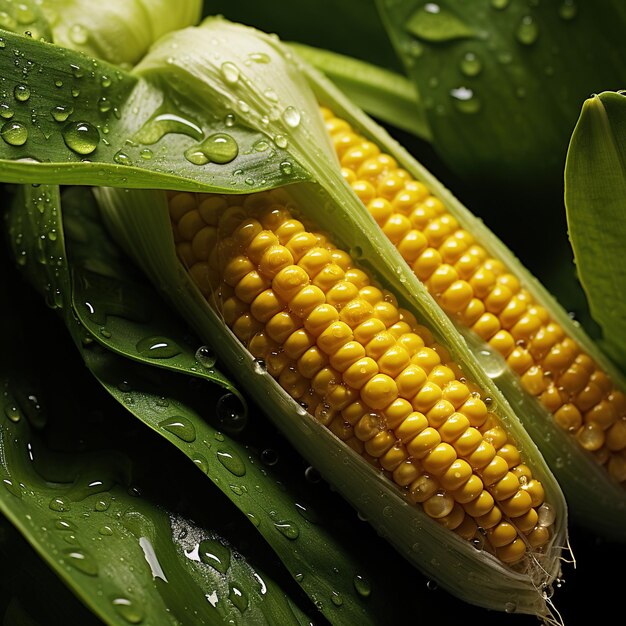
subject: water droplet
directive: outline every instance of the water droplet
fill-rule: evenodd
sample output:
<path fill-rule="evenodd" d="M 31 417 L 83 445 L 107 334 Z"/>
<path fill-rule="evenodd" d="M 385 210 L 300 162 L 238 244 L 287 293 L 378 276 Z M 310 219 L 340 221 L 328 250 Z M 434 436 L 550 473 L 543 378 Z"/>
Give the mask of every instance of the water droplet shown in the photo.
<path fill-rule="evenodd" d="M 247 424 L 247 418 L 245 410 L 239 397 L 232 393 L 226 393 L 218 399 L 216 406 L 216 415 L 219 422 L 220 428 L 230 434 L 238 434 L 242 432 Z"/>
<path fill-rule="evenodd" d="M 216 453 L 217 458 L 223 466 L 233 474 L 239 477 L 244 476 L 246 472 L 246 468 L 243 460 L 235 450 L 225 446 L 220 446 Z"/>
<path fill-rule="evenodd" d="M 21 146 L 25 144 L 28 138 L 28 131 L 25 125 L 17 121 L 9 121 L 4 124 L 0 130 L 0 134 L 5 142 L 6 143 L 12 146 Z"/>
<path fill-rule="evenodd" d="M 110 536 L 114 533 L 110 526 L 105 525 L 105 526 L 100 527 L 98 530 L 99 534 L 103 536 Z"/>
<path fill-rule="evenodd" d="M 307 481 L 313 484 L 317 484 L 321 481 L 321 477 L 318 471 L 312 466 L 308 466 L 305 470 L 304 474 Z"/>
<path fill-rule="evenodd" d="M 288 140 L 286 136 L 279 134 L 277 134 L 274 138 L 274 142 L 278 148 L 285 149 L 288 145 Z"/>
<path fill-rule="evenodd" d="M 200 454 L 196 454 L 192 457 L 192 461 L 204 474 L 208 474 L 209 468 L 208 462 L 206 458 Z"/>
<path fill-rule="evenodd" d="M 200 364 L 200 365 L 206 369 L 210 369 L 214 367 L 217 359 L 216 355 L 212 348 L 205 345 L 198 348 L 195 354 L 195 358 Z"/>
<path fill-rule="evenodd" d="M 161 336 L 152 336 L 143 339 L 136 343 L 136 348 L 142 356 L 150 358 L 171 358 L 181 353 L 181 349 L 176 343 L 169 339 Z"/>
<path fill-rule="evenodd" d="M 525 45 L 531 45 L 535 43 L 539 35 L 539 27 L 535 20 L 529 15 L 523 17 L 516 32 L 516 36 L 519 42 Z"/>
<path fill-rule="evenodd" d="M 363 597 L 369 597 L 371 593 L 371 585 L 368 579 L 359 574 L 354 576 L 353 583 L 356 590 L 359 595 Z"/>
<path fill-rule="evenodd" d="M 207 539 L 200 542 L 198 550 L 199 557 L 202 562 L 211 566 L 224 575 L 230 566 L 231 556 L 231 552 L 229 548 L 217 540 L 211 539 Z"/>
<path fill-rule="evenodd" d="M 68 148 L 80 155 L 88 155 L 95 151 L 99 143 L 100 139 L 99 132 L 97 128 L 88 122 L 79 121 L 77 122 L 72 122 L 66 125 L 63 131 L 63 138 Z"/>
<path fill-rule="evenodd" d="M 240 74 L 239 68 L 232 62 L 224 62 L 221 67 L 221 71 L 225 81 L 229 84 L 232 85 L 236 84 L 239 80 Z"/>
<path fill-rule="evenodd" d="M 49 505 L 49 509 L 59 512 L 64 512 L 69 510 L 69 504 L 66 499 L 61 497 L 57 497 L 50 500 Z"/>
<path fill-rule="evenodd" d="M 288 127 L 292 128 L 296 128 L 300 125 L 301 117 L 300 112 L 293 106 L 289 106 L 284 109 L 282 116 L 283 120 Z"/>
<path fill-rule="evenodd" d="M 4 118 L 5 119 L 10 119 L 13 117 L 14 113 L 13 111 L 8 104 L 4 103 L 3 103 L 1 104 L 0 105 L 0 117 Z"/>
<path fill-rule="evenodd" d="M 472 52 L 466 52 L 463 57 L 461 61 L 460 66 L 462 73 L 469 77 L 473 77 L 478 75 L 482 69 L 482 64 L 480 60 L 476 54 Z"/>
<path fill-rule="evenodd" d="M 196 431 L 194 426 L 190 420 L 182 416 L 173 416 L 161 421 L 159 424 L 163 429 L 173 434 L 183 441 L 191 443 L 196 439 Z"/>
<path fill-rule="evenodd" d="M 147 161 L 152 159 L 153 157 L 153 152 L 150 148 L 145 148 L 140 151 L 140 156 L 143 160 Z"/>
<path fill-rule="evenodd" d="M 88 40 L 89 34 L 87 28 L 81 24 L 76 23 L 71 26 L 68 30 L 69 37 L 72 42 L 77 45 L 84 45 Z"/>
<path fill-rule="evenodd" d="M 94 504 L 94 509 L 99 512 L 106 511 L 110 507 L 111 501 L 111 496 L 108 494 L 102 494 Z"/>
<path fill-rule="evenodd" d="M 461 20 L 454 14 L 435 3 L 426 3 L 415 11 L 409 18 L 406 24 L 406 28 L 408 32 L 420 39 L 429 42 L 441 42 L 467 38 L 475 36 L 470 27 Z"/>
<path fill-rule="evenodd" d="M 15 99 L 21 102 L 25 102 L 29 99 L 31 94 L 30 89 L 27 85 L 19 84 L 14 87 L 14 95 Z"/>
<path fill-rule="evenodd" d="M 553 507 L 546 503 L 544 503 L 537 509 L 538 516 L 537 525 L 545 527 L 551 526 L 554 522 L 556 518 L 556 513 Z"/>
<path fill-rule="evenodd" d="M 288 520 L 284 520 L 279 522 L 274 523 L 275 528 L 280 531 L 283 535 L 289 539 L 294 540 L 299 537 L 299 529 L 297 525 L 293 522 Z"/>
<path fill-rule="evenodd" d="M 196 165 L 204 165 L 210 162 L 221 164 L 228 163 L 235 159 L 238 154 L 238 144 L 230 135 L 223 133 L 216 133 L 208 137 L 199 145 L 188 149 L 185 153 L 185 157 L 192 163 Z"/>
<path fill-rule="evenodd" d="M 430 579 L 426 582 L 426 586 L 429 592 L 430 591 L 436 591 L 438 588 L 438 586 L 436 582 Z"/>
<path fill-rule="evenodd" d="M 476 113 L 480 110 L 481 106 L 479 99 L 475 97 L 473 90 L 463 86 L 450 90 L 450 95 L 457 109 L 463 113 L 471 114 Z"/>
<path fill-rule="evenodd" d="M 128 155 L 121 150 L 116 152 L 113 158 L 116 163 L 125 166 L 132 165 L 132 161 Z"/>
<path fill-rule="evenodd" d="M 4 478 L 2 481 L 6 490 L 14 496 L 18 498 L 22 498 L 22 492 L 20 487 L 14 483 L 11 478 Z"/>
<path fill-rule="evenodd" d="M 270 145 L 269 145 L 268 141 L 264 140 L 265 139 L 260 139 L 253 144 L 253 148 L 258 152 L 263 152 L 269 149 Z"/>
<path fill-rule="evenodd" d="M 69 520 L 59 519 L 55 523 L 55 528 L 62 531 L 76 531 L 76 525 Z"/>
<path fill-rule="evenodd" d="M 224 122 L 225 126 L 229 128 L 234 126 L 235 124 L 235 116 L 232 114 L 227 114 L 224 119 Z"/>
<path fill-rule="evenodd" d="M 498 10 L 502 10 L 508 7 L 510 0 L 491 0 L 491 5 L 493 8 Z"/>
<path fill-rule="evenodd" d="M 98 108 L 101 113 L 106 113 L 111 110 L 113 105 L 109 99 L 103 96 L 98 101 Z"/>
<path fill-rule="evenodd" d="M 15 8 L 15 17 L 19 24 L 26 25 L 31 24 L 35 19 L 35 14 L 31 8 L 26 4 L 19 3 Z"/>
<path fill-rule="evenodd" d="M 58 122 L 65 122 L 73 111 L 73 107 L 61 105 L 57 105 L 51 109 L 51 114 L 54 120 Z"/>
<path fill-rule="evenodd" d="M 574 0 L 564 0 L 559 8 L 559 15 L 562 19 L 567 21 L 575 18 L 578 10 Z"/>
<path fill-rule="evenodd" d="M 100 81 L 101 85 L 103 88 L 107 88 L 111 86 L 112 82 L 112 81 L 110 77 L 106 75 L 102 75 Z"/>
<path fill-rule="evenodd" d="M 96 576 L 98 573 L 98 566 L 96 562 L 90 554 L 82 550 L 74 548 L 70 548 L 63 551 L 63 555 L 74 568 L 87 575 L 92 576 Z"/>
<path fill-rule="evenodd" d="M 280 170 L 282 174 L 287 175 L 287 176 L 292 174 L 293 168 L 291 162 L 287 161 L 283 161 L 280 165 Z"/>
<path fill-rule="evenodd" d="M 112 603 L 115 609 L 121 617 L 131 624 L 138 624 L 142 622 L 144 618 L 144 613 L 137 605 L 129 599 L 124 597 L 117 597 L 112 600 Z"/>
<path fill-rule="evenodd" d="M 261 455 L 261 461 L 266 465 L 271 466 L 275 465 L 278 461 L 278 455 L 276 451 L 272 449 L 268 448 L 262 451 L 260 457 Z"/>
<path fill-rule="evenodd" d="M 259 63 L 266 64 L 270 62 L 271 61 L 270 56 L 264 53 L 252 53 L 250 54 L 249 55 L 249 59 L 254 62 Z"/>
<path fill-rule="evenodd" d="M 267 365 L 264 359 L 259 358 L 254 360 L 253 365 L 253 369 L 256 374 L 265 374 L 267 371 Z"/>
<path fill-rule="evenodd" d="M 248 605 L 248 598 L 246 594 L 240 589 L 238 587 L 231 583 L 229 587 L 229 599 L 238 610 L 243 613 L 247 609 Z"/>
<path fill-rule="evenodd" d="M 15 423 L 19 422 L 21 418 L 21 413 L 18 407 L 14 405 L 7 405 L 5 408 L 5 414 L 9 420 Z"/>

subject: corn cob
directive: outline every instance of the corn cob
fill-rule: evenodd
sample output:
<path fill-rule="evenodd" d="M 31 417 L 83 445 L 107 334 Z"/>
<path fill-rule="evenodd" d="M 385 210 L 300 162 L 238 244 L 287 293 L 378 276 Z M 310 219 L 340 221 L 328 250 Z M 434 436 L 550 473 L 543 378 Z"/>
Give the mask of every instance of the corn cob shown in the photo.
<path fill-rule="evenodd" d="M 243 197 L 169 192 L 169 208 L 178 256 L 201 291 L 246 348 L 295 400 L 333 433 L 397 484 L 411 503 L 422 507 L 426 514 L 469 541 L 481 542 L 504 563 L 522 563 L 528 551 L 539 550 L 550 540 L 552 517 L 541 482 L 536 479 L 495 413 L 489 410 L 490 401 L 473 382 L 466 380 L 446 351 L 408 310 L 400 308 L 393 294 L 381 288 L 324 234 L 307 229 L 288 205 L 286 194 L 278 190 Z"/>
<path fill-rule="evenodd" d="M 389 155 L 381 152 L 376 145 L 354 131 L 346 121 L 336 117 L 330 109 L 323 107 L 322 113 L 342 167 L 342 174 L 378 224 L 438 303 L 455 322 L 470 329 L 504 358 L 510 369 L 518 375 L 524 389 L 535 397 L 551 413 L 556 424 L 572 436 L 579 446 L 593 456 L 618 483 L 626 483 L 626 395 L 615 387 L 609 376 L 597 365 L 532 296 L 500 260 L 491 255 L 465 230 L 423 183 L 414 179 Z"/>

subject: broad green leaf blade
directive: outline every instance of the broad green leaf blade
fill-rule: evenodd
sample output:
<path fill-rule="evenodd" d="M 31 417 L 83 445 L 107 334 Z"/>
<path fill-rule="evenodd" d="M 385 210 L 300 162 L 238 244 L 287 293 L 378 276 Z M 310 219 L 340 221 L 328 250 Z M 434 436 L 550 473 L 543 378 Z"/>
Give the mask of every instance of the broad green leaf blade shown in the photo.
<path fill-rule="evenodd" d="M 167 0 L 109 0 L 94 11 L 93 0 L 40 0 L 44 10 L 50 17 L 53 33 L 53 41 L 58 44 L 118 65 L 132 66 L 142 57 L 153 43 L 166 32 L 194 24 L 200 19 L 202 4 L 201 0 L 182 0 L 177 3 L 175 11 L 171 11 L 171 2 Z"/>
<path fill-rule="evenodd" d="M 4 47 L 0 49 L 0 89 L 4 95 L 0 133 L 0 161 L 3 182 L 98 185 L 102 183 L 130 187 L 224 190 L 233 193 L 283 184 L 309 177 L 285 151 L 263 133 L 231 122 L 238 117 L 236 111 L 226 111 L 212 99 L 192 102 L 177 97 L 153 75 L 154 82 L 140 79 L 116 66 L 55 45 L 2 32 Z"/>
<path fill-rule="evenodd" d="M 322 72 L 357 105 L 373 116 L 385 122 L 407 131 L 424 140 L 430 140 L 430 131 L 424 116 L 420 114 L 419 96 L 414 85 L 402 75 L 354 58 L 330 51 L 292 42 L 290 46 L 299 56 Z"/>
<path fill-rule="evenodd" d="M 0 492 L 0 508 L 70 588 L 107 624 L 184 624 L 191 613 L 196 624 L 250 623 L 271 624 L 275 618 L 285 623 L 301 623 L 279 588 L 274 583 L 221 541 L 212 530 L 204 528 L 152 500 L 158 484 L 147 485 L 149 498 L 141 497 L 129 481 L 129 471 L 137 478 L 140 473 L 125 452 L 92 449 L 87 453 L 78 449 L 57 451 L 32 432 L 15 396 L 10 381 L 2 379 L 0 437 L 2 444 L 0 470 L 4 487 Z M 208 557 L 212 552 L 222 556 L 222 568 Z"/>
<path fill-rule="evenodd" d="M 626 266 L 618 260 L 623 257 L 623 248 L 626 237 L 626 99 L 623 93 L 603 92 L 585 101 L 569 146 L 565 170 L 565 201 L 570 239 L 574 253 L 577 273 L 588 300 L 591 314 L 602 330 L 604 346 L 622 368 L 626 370 L 626 300 L 623 296 L 626 292 Z"/>
<path fill-rule="evenodd" d="M 598 3 L 551 2 L 533 3 L 483 0 L 467 3 L 447 1 L 428 3 L 423 0 L 393 2 L 377 1 L 383 21 L 408 74 L 416 83 L 432 133 L 433 146 L 449 167 L 468 181 L 508 181 L 525 185 L 527 181 L 559 183 L 569 138 L 578 115 L 579 103 L 590 94 L 610 86 L 621 87 L 625 80 L 626 52 L 612 42 L 620 40 L 625 16 L 618 0 Z"/>

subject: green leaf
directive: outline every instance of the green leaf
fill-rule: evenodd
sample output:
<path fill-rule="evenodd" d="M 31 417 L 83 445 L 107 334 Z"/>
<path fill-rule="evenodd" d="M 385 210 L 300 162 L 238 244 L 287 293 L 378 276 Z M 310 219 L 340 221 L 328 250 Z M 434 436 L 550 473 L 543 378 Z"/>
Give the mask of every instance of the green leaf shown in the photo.
<path fill-rule="evenodd" d="M 624 12 L 617 0 L 598 4 L 566 2 L 531 3 L 484 0 L 467 3 L 446 1 L 428 3 L 423 0 L 392 2 L 378 0 L 377 4 L 386 29 L 409 76 L 416 84 L 432 135 L 433 146 L 444 162 L 457 174 L 477 185 L 484 181 L 523 184 L 560 184 L 567 143 L 578 115 L 579 103 L 590 94 L 609 85 L 621 86 L 625 79 L 626 56 L 622 47 L 614 45 L 624 27 Z"/>
<path fill-rule="evenodd" d="M 603 92 L 585 101 L 570 142 L 565 169 L 565 200 L 570 240 L 573 248 L 578 276 L 588 300 L 591 314 L 602 329 L 604 348 L 626 370 L 626 300 L 623 296 L 626 291 L 626 267 L 617 260 L 622 259 L 626 228 L 626 99 L 622 92 Z"/>
<path fill-rule="evenodd" d="M 357 105 L 373 116 L 385 122 L 412 133 L 422 139 L 430 140 L 430 132 L 424 117 L 419 115 L 419 97 L 413 84 L 402 75 L 354 58 L 330 51 L 292 42 L 290 46 L 299 56 L 322 72 Z"/>
<path fill-rule="evenodd" d="M 272 580 L 251 565 L 214 532 L 170 508 L 172 504 L 155 502 L 159 482 L 146 485 L 149 496 L 143 498 L 129 480 L 145 476 L 126 452 L 97 449 L 86 451 L 66 445 L 62 451 L 56 450 L 33 433 L 8 380 L 3 379 L 0 397 L 0 440 L 3 444 L 0 465 L 3 487 L 0 491 L 0 509 L 28 539 L 39 553 L 86 605 L 108 624 L 161 623 L 184 623 L 192 613 L 197 624 L 221 624 L 230 619 L 237 623 L 272 623 L 273 618 L 289 623 L 305 623 Z M 179 488 L 184 488 L 184 474 L 178 477 Z M 221 568 L 215 555 L 221 556 Z"/>
<path fill-rule="evenodd" d="M 174 188 L 237 191 L 258 189 L 308 178 L 298 163 L 291 161 L 288 153 L 265 135 L 242 124 L 231 124 L 240 112 L 226 108 L 214 100 L 191 101 L 163 85 L 165 70 L 152 72 L 151 80 L 142 79 L 115 66 L 62 47 L 7 33 L 2 35 L 4 47 L 0 49 L 0 91 L 4 94 L 0 135 L 0 160 L 3 182 L 59 183 L 97 185 L 103 182 L 131 187 Z M 215 152 L 225 145 L 232 148 L 228 154 Z"/>

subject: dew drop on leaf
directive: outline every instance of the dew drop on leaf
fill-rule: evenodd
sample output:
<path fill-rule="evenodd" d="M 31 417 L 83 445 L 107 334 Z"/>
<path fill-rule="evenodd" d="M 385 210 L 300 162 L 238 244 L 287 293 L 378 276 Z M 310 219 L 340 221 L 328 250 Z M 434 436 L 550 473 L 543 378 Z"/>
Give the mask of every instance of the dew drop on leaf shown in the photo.
<path fill-rule="evenodd" d="M 67 146 L 74 152 L 81 155 L 88 155 L 95 151 L 100 141 L 100 137 L 98 129 L 88 122 L 82 121 L 68 123 L 63 130 L 63 138 Z"/>
<path fill-rule="evenodd" d="M 210 369 L 214 367 L 217 359 L 216 355 L 212 348 L 205 345 L 198 348 L 195 354 L 195 358 L 200 364 L 200 365 L 206 369 Z"/>
<path fill-rule="evenodd" d="M 246 470 L 245 465 L 242 459 L 236 451 L 226 446 L 221 446 L 217 449 L 216 455 L 220 463 L 229 471 L 236 476 L 240 477 L 246 474 Z"/>
<path fill-rule="evenodd" d="M 182 353 L 180 348 L 173 340 L 160 336 L 151 336 L 140 340 L 136 345 L 136 348 L 142 356 L 150 358 L 170 358 Z"/>
<path fill-rule="evenodd" d="M 194 426 L 189 419 L 182 416 L 173 416 L 159 422 L 159 426 L 165 430 L 173 434 L 183 441 L 190 443 L 196 440 L 196 431 Z"/>
<path fill-rule="evenodd" d="M 67 560 L 69 564 L 79 571 L 90 576 L 96 576 L 98 573 L 98 567 L 96 562 L 89 553 L 77 548 L 70 548 L 63 551 L 63 555 Z"/>
<path fill-rule="evenodd" d="M 21 146 L 25 144 L 28 138 L 28 130 L 25 125 L 17 121 L 9 121 L 4 124 L 0 130 L 0 135 L 6 144 L 16 147 Z"/>
<path fill-rule="evenodd" d="M 30 89 L 27 85 L 19 84 L 14 87 L 14 95 L 15 99 L 21 102 L 25 102 L 29 99 L 31 94 Z"/>
<path fill-rule="evenodd" d="M 531 45 L 535 43 L 539 36 L 539 28 L 535 20 L 530 16 L 528 15 L 523 17 L 516 32 L 517 41 L 525 45 Z"/>
<path fill-rule="evenodd" d="M 73 107 L 69 106 L 62 105 L 58 105 L 52 108 L 51 113 L 53 119 L 58 122 L 65 122 L 69 117 L 73 111 Z"/>
<path fill-rule="evenodd" d="M 294 540 L 299 537 L 299 529 L 297 525 L 293 522 L 289 520 L 285 520 L 274 523 L 276 529 L 289 539 Z"/>
<path fill-rule="evenodd" d="M 200 542 L 198 550 L 199 557 L 202 562 L 211 566 L 224 575 L 230 566 L 231 558 L 231 553 L 230 549 L 217 540 L 211 539 L 207 539 Z"/>
<path fill-rule="evenodd" d="M 5 119 L 10 119 L 13 117 L 14 113 L 13 111 L 8 104 L 4 103 L 3 103 L 1 104 L 0 105 L 0 117 L 4 118 Z"/>
<path fill-rule="evenodd" d="M 359 574 L 354 576 L 353 583 L 356 590 L 359 595 L 363 597 L 368 597 L 371 593 L 371 586 L 370 582 L 366 578 Z"/>
<path fill-rule="evenodd" d="M 120 616 L 130 624 L 140 624 L 144 618 L 144 613 L 138 605 L 126 597 L 117 597 L 112 600 L 113 606 Z"/>

